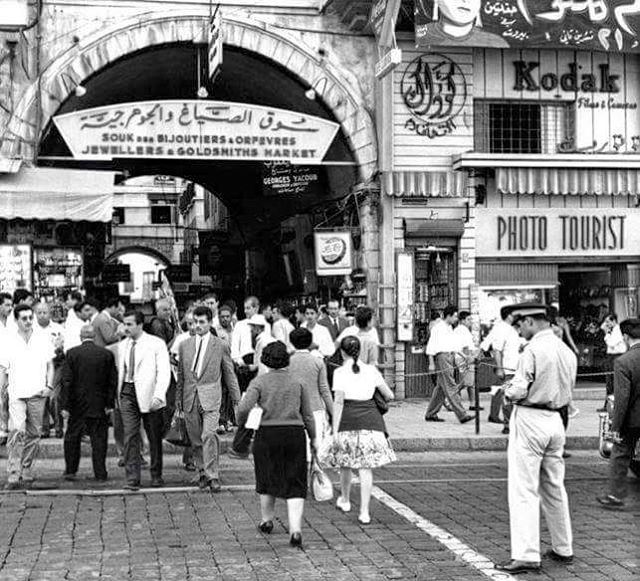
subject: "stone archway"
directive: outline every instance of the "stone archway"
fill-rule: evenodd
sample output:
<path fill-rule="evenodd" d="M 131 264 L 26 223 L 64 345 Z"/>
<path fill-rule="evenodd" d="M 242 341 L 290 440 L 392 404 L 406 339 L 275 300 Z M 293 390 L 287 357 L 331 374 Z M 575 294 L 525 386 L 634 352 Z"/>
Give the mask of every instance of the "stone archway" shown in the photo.
<path fill-rule="evenodd" d="M 166 266 L 170 266 L 172 262 L 164 253 L 157 249 L 150 246 L 134 245 L 129 244 L 125 241 L 111 252 L 105 259 L 104 263 L 109 263 L 117 259 L 121 256 L 127 254 L 143 254 L 153 258 L 161 262 Z"/>
<path fill-rule="evenodd" d="M 34 120 L 40 113 L 42 121 L 40 128 L 45 128 L 60 105 L 70 95 L 71 87 L 64 80 L 66 74 L 78 84 L 111 63 L 126 55 L 152 46 L 180 42 L 206 43 L 207 18 L 199 13 L 155 12 L 136 16 L 101 31 L 79 43 L 77 47 L 56 59 L 41 75 L 40 82 L 32 84 L 23 95 L 9 124 L 9 130 L 21 139 L 3 144 L 0 154 L 10 158 L 14 157 L 32 158 L 40 138 L 35 127 L 26 120 Z M 340 123 L 359 167 L 359 180 L 370 181 L 376 169 L 377 161 L 376 136 L 372 118 L 366 106 L 364 97 L 356 79 L 325 57 L 321 57 L 305 46 L 301 39 L 281 30 L 274 31 L 265 23 L 242 21 L 224 18 L 224 43 L 264 55 L 293 73 L 303 81 L 312 86 Z M 41 103 L 36 99 L 39 90 L 42 96 Z"/>

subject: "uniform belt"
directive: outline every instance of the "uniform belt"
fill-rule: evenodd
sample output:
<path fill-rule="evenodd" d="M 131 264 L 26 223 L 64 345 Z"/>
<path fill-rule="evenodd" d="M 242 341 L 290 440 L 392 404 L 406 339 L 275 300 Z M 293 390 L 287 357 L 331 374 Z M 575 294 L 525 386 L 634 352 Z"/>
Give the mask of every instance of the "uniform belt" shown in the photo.
<path fill-rule="evenodd" d="M 515 404 L 521 407 L 525 407 L 542 410 L 548 411 L 552 411 L 556 412 L 561 413 L 567 408 L 567 406 L 563 406 L 559 408 L 552 408 L 548 406 L 540 404 Z"/>

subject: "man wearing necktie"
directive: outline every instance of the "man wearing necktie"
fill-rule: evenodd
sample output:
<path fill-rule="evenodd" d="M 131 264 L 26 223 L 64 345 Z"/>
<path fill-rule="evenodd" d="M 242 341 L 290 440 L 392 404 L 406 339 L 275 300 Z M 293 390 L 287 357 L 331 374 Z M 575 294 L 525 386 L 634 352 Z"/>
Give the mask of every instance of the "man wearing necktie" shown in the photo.
<path fill-rule="evenodd" d="M 327 305 L 327 315 L 321 318 L 317 323 L 325 327 L 329 330 L 333 342 L 335 342 L 338 337 L 349 325 L 348 319 L 339 316 L 340 305 L 337 300 L 330 300 Z"/>
<path fill-rule="evenodd" d="M 144 315 L 139 311 L 128 311 L 124 317 L 124 325 L 127 338 L 118 345 L 118 392 L 124 431 L 124 457 L 127 483 L 124 488 L 136 490 L 140 487 L 141 463 L 141 447 L 140 424 L 142 421 L 149 440 L 151 487 L 161 487 L 164 483 L 162 476 L 162 452 L 163 418 L 162 408 L 166 406 L 166 393 L 169 386 L 171 376 L 169 355 L 164 341 L 143 331 Z"/>
<path fill-rule="evenodd" d="M 191 441 L 194 458 L 200 474 L 200 488 L 204 490 L 208 488 L 213 492 L 220 492 L 219 465 L 219 455 L 220 443 L 217 431 L 222 395 L 222 381 L 229 392 L 234 410 L 240 399 L 240 392 L 231 357 L 229 346 L 211 332 L 213 315 L 211 309 L 202 305 L 194 310 L 195 335 L 179 345 L 176 407 L 184 411 L 188 434 Z"/>

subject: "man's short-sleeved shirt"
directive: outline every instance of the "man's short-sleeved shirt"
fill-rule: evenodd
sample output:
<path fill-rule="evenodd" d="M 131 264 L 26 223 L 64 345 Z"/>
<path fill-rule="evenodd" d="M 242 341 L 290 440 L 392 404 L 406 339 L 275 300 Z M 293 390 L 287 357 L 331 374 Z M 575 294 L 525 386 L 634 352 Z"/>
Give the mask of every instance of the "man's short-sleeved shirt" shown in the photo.
<path fill-rule="evenodd" d="M 27 342 L 18 332 L 8 333 L 4 338 L 3 347 L 0 353 L 0 366 L 6 370 L 9 378 L 8 391 L 11 400 L 33 397 L 47 387 L 47 366 L 54 356 L 54 349 L 49 336 L 45 333 L 34 330 Z"/>

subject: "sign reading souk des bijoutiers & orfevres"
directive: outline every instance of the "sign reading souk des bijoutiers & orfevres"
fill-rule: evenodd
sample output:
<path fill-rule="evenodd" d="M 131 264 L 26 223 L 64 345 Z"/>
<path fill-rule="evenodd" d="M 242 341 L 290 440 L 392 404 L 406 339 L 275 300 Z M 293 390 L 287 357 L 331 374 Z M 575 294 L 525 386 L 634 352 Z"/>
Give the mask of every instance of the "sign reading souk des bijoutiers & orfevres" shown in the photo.
<path fill-rule="evenodd" d="M 478 210 L 477 232 L 482 233 L 477 237 L 476 246 L 477 256 L 481 257 L 592 256 L 627 256 L 640 254 L 640 214 L 627 212 L 621 209 L 556 209 Z"/>

